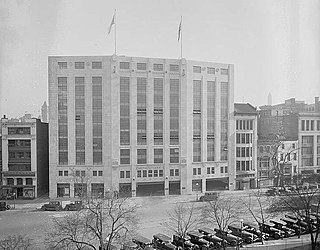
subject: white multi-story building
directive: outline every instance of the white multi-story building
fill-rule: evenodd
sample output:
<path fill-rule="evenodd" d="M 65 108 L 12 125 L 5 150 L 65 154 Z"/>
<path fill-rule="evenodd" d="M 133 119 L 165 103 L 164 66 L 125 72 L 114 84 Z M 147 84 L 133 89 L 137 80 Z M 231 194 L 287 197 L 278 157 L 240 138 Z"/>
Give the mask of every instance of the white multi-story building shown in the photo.
<path fill-rule="evenodd" d="M 182 194 L 211 190 L 235 188 L 234 149 L 234 135 L 235 131 L 233 95 L 233 65 L 185 60 L 114 56 L 49 56 L 49 124 L 50 150 L 50 197 L 65 196 L 73 197 L 80 194 L 100 194 L 110 190 L 129 191 L 131 196 Z"/>

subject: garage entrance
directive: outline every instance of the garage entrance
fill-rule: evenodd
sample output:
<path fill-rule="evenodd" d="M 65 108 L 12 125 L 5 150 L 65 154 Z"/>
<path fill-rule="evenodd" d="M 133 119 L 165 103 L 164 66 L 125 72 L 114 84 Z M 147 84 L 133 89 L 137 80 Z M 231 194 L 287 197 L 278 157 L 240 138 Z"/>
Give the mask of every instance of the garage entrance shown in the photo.
<path fill-rule="evenodd" d="M 181 194 L 180 187 L 180 181 L 170 181 L 169 184 L 169 195 L 179 195 Z"/>
<path fill-rule="evenodd" d="M 164 194 L 164 182 L 157 182 L 153 183 L 147 182 L 149 183 L 137 183 L 136 194 L 136 196 L 163 196 Z"/>
<path fill-rule="evenodd" d="M 132 196 L 132 192 L 131 183 L 120 183 L 119 186 L 119 196 L 122 197 L 130 197 Z"/>
<path fill-rule="evenodd" d="M 213 191 L 224 190 L 228 190 L 229 182 L 228 183 L 228 178 L 213 178 L 211 179 L 206 179 L 206 191 Z"/>

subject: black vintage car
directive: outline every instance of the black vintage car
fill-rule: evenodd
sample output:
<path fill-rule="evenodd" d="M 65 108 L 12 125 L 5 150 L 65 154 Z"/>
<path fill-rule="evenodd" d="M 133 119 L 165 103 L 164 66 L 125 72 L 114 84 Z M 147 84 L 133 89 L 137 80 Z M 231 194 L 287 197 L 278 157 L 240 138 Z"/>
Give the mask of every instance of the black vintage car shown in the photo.
<path fill-rule="evenodd" d="M 82 209 L 83 208 L 83 204 L 82 201 L 74 201 L 70 203 L 65 206 L 64 210 L 69 211 L 78 211 Z"/>
<path fill-rule="evenodd" d="M 242 238 L 236 236 L 228 232 L 222 230 L 216 229 L 214 229 L 216 233 L 216 236 L 227 241 L 227 245 L 228 244 L 232 246 L 241 246 L 243 242 Z"/>
<path fill-rule="evenodd" d="M 303 234 L 305 232 L 303 227 L 302 229 L 298 224 L 298 220 L 285 217 L 283 218 L 281 218 L 279 219 L 286 223 L 286 227 L 288 227 L 295 231 L 295 234 Z"/>
<path fill-rule="evenodd" d="M 201 227 L 203 228 L 198 229 L 199 232 L 204 235 L 203 238 L 208 241 L 213 243 L 215 247 L 220 247 L 227 243 L 226 241 L 222 239 L 215 235 L 215 231 L 205 227 Z"/>
<path fill-rule="evenodd" d="M 41 210 L 46 211 L 59 211 L 63 210 L 62 206 L 60 202 L 61 201 L 50 201 L 49 203 L 45 204 L 41 207 Z"/>
<path fill-rule="evenodd" d="M 284 238 L 285 234 L 285 232 L 274 227 L 274 225 L 269 223 L 260 223 L 260 225 L 259 225 L 262 231 L 263 232 L 268 233 L 270 237 L 277 240 L 277 239 Z"/>
<path fill-rule="evenodd" d="M 5 211 L 10 209 L 10 207 L 6 202 L 2 201 L 0 203 L 0 211 Z"/>
<path fill-rule="evenodd" d="M 285 222 L 274 219 L 270 220 L 270 222 L 274 224 L 274 227 L 280 230 L 284 231 L 284 237 L 290 237 L 295 235 L 295 231 L 289 227 L 287 227 Z"/>
<path fill-rule="evenodd" d="M 132 242 L 136 244 L 140 249 L 152 248 L 152 241 L 147 238 L 146 238 L 142 236 L 139 235 L 132 238 Z"/>
<path fill-rule="evenodd" d="M 258 241 L 267 240 L 269 239 L 269 235 L 268 234 L 263 232 L 250 223 L 246 222 L 244 222 L 243 225 L 243 230 L 248 232 L 251 233 L 252 233 L 258 237 Z"/>
<path fill-rule="evenodd" d="M 190 236 L 190 240 L 193 244 L 197 244 L 200 248 L 207 248 L 213 247 L 213 244 L 210 242 L 204 239 L 204 235 L 196 231 L 190 231 L 192 232 L 187 232 L 187 235 Z"/>
<path fill-rule="evenodd" d="M 241 238 L 245 243 L 250 244 L 255 242 L 258 241 L 258 237 L 255 234 L 251 233 L 248 232 L 237 226 L 232 225 L 234 226 L 229 225 L 228 228 L 231 232 L 232 234 Z"/>
<path fill-rule="evenodd" d="M 195 249 L 199 249 L 198 245 L 191 243 L 190 238 L 191 240 L 190 236 L 186 235 L 184 238 L 177 235 L 173 235 L 173 238 L 172 243 L 177 246 L 179 247 L 183 247 L 183 249 L 190 250 Z"/>
<path fill-rule="evenodd" d="M 217 192 L 206 192 L 205 194 L 199 197 L 199 201 L 214 201 L 218 199 L 219 193 Z"/>
<path fill-rule="evenodd" d="M 159 233 L 155 235 L 153 235 L 153 241 L 152 239 L 153 244 L 156 249 L 165 250 L 174 250 L 178 248 L 175 245 L 171 244 L 171 238 L 165 234 Z"/>

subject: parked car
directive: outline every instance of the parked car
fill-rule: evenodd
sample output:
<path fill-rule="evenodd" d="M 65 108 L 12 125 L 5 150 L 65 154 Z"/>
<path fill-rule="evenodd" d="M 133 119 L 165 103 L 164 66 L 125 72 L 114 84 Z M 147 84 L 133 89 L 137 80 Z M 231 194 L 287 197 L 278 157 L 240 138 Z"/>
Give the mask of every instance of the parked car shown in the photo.
<path fill-rule="evenodd" d="M 10 207 L 6 202 L 2 201 L 0 203 L 0 211 L 5 211 L 10 209 Z"/>
<path fill-rule="evenodd" d="M 214 229 L 216 233 L 216 236 L 227 241 L 227 245 L 228 244 L 232 246 L 241 246 L 243 242 L 243 240 L 241 238 L 234 235 L 228 232 L 217 229 Z"/>
<path fill-rule="evenodd" d="M 258 241 L 258 237 L 252 233 L 246 232 L 248 231 L 242 230 L 244 229 L 236 226 L 233 226 L 229 225 L 228 228 L 231 231 L 232 235 L 238 236 L 238 237 L 242 238 L 242 239 L 245 243 L 250 244 L 255 242 Z"/>
<path fill-rule="evenodd" d="M 65 206 L 64 210 L 69 211 L 78 211 L 82 209 L 83 208 L 83 204 L 82 201 L 74 201 L 70 203 Z"/>
<path fill-rule="evenodd" d="M 63 210 L 62 206 L 60 202 L 61 201 L 50 201 L 49 203 L 45 204 L 41 207 L 41 210 L 46 211 L 58 211 Z"/>
<path fill-rule="evenodd" d="M 190 231 L 192 232 L 187 232 L 187 235 L 190 236 L 190 241 L 194 244 L 198 245 L 200 248 L 205 247 L 209 248 L 210 247 L 214 245 L 210 242 L 204 239 L 204 235 L 196 231 Z"/>
<path fill-rule="evenodd" d="M 186 236 L 187 237 L 183 238 L 177 235 L 173 235 L 173 238 L 172 243 L 177 246 L 180 247 L 185 247 L 183 248 L 187 250 L 198 249 L 198 246 L 192 243 L 191 244 L 190 238 L 191 240 L 190 236 L 186 235 Z"/>
<path fill-rule="evenodd" d="M 228 243 L 224 240 L 215 235 L 215 231 L 205 227 L 198 229 L 199 232 L 204 235 L 204 239 L 213 243 L 215 247 L 220 247 L 225 244 L 227 244 Z"/>
<path fill-rule="evenodd" d="M 295 231 L 289 227 L 287 227 L 285 222 L 273 219 L 269 221 L 274 224 L 274 227 L 280 230 L 284 231 L 285 234 L 284 237 L 290 237 L 295 235 Z"/>
<path fill-rule="evenodd" d="M 146 238 L 142 236 L 139 235 L 132 238 L 132 242 L 134 242 L 140 249 L 151 248 L 152 246 L 152 241 L 147 238 Z"/>
<path fill-rule="evenodd" d="M 170 250 L 174 250 L 178 248 L 175 245 L 171 244 L 171 238 L 165 234 L 159 233 L 160 234 L 153 235 L 153 241 L 152 239 L 153 244 L 156 249 Z"/>
<path fill-rule="evenodd" d="M 8 193 L 4 195 L 2 195 L 0 199 L 3 200 L 12 200 L 16 198 L 16 194 L 14 193 Z"/>
<path fill-rule="evenodd" d="M 243 224 L 243 230 L 248 232 L 251 233 L 255 234 L 258 238 L 259 241 L 266 240 L 270 239 L 269 238 L 269 234 L 263 232 L 259 229 L 257 228 L 253 225 L 250 223 L 246 222 L 244 223 Z"/>
<path fill-rule="evenodd" d="M 276 228 L 275 228 L 273 224 L 265 223 L 260 223 L 260 225 L 259 225 L 262 231 L 263 232 L 268 233 L 272 238 L 278 240 L 276 239 L 284 238 L 285 234 L 283 231 Z"/>
<path fill-rule="evenodd" d="M 217 200 L 219 193 L 217 192 L 205 192 L 207 193 L 203 193 L 205 194 L 199 197 L 199 201 L 203 202 L 204 201 L 213 201 Z"/>

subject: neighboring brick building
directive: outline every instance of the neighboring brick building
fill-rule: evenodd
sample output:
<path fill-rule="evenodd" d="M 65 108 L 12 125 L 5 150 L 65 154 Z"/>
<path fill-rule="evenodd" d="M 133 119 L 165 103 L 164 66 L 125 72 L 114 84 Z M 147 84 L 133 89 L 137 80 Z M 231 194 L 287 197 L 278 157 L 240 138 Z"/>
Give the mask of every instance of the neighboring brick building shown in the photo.
<path fill-rule="evenodd" d="M 15 193 L 17 198 L 35 198 L 40 195 L 48 192 L 48 123 L 42 123 L 39 119 L 28 117 L 24 117 L 20 119 L 9 119 L 5 117 L 1 119 L 2 131 L 2 180 L 3 184 L 2 191 L 2 195 L 5 195 Z"/>
<path fill-rule="evenodd" d="M 235 178 L 233 140 L 235 124 L 233 114 L 234 107 L 233 98 L 233 65 L 185 60 L 117 56 L 49 56 L 49 92 L 50 174 L 50 197 L 64 196 L 75 197 L 81 193 L 96 195 L 112 189 L 129 191 L 132 196 L 153 195 L 185 194 L 194 192 L 224 189 L 235 189 Z"/>
<path fill-rule="evenodd" d="M 236 189 L 242 189 L 240 190 L 256 188 L 257 182 L 257 119 L 258 114 L 256 108 L 248 103 L 235 103 L 234 112 L 235 119 L 236 123 L 235 150 L 236 151 L 234 164 L 236 167 Z"/>

